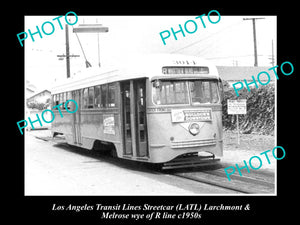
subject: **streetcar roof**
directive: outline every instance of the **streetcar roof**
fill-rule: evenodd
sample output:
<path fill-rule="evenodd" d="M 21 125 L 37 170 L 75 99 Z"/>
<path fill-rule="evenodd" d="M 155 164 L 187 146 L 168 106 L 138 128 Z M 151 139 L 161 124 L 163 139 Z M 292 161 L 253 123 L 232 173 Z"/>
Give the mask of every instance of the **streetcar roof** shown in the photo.
<path fill-rule="evenodd" d="M 80 89 L 87 87 L 110 83 L 118 81 L 142 78 L 149 78 L 150 80 L 159 79 L 218 79 L 219 77 L 217 69 L 212 63 L 200 57 L 172 54 L 150 54 L 152 55 L 142 56 L 128 57 L 122 62 L 118 62 L 118 67 L 100 68 L 89 68 L 83 73 L 76 74 L 76 76 L 66 79 L 58 85 L 52 88 L 51 93 L 54 94 L 69 91 Z M 162 67 L 170 67 L 174 68 L 183 67 L 198 67 L 200 66 L 209 68 L 207 73 L 203 74 L 162 74 Z"/>

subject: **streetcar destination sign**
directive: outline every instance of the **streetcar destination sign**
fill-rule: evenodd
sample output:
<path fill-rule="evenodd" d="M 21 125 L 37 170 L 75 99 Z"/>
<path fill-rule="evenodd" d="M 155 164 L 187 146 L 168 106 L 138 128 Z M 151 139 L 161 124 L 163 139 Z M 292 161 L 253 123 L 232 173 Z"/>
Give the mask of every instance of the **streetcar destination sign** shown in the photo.
<path fill-rule="evenodd" d="M 198 67 L 186 66 L 174 66 L 170 67 L 166 66 L 167 67 L 162 67 L 162 73 L 165 74 L 208 74 L 209 72 L 209 68 L 207 67 L 202 67 L 196 66 Z"/>
<path fill-rule="evenodd" d="M 173 109 L 171 110 L 171 114 L 172 122 L 186 122 L 205 121 L 211 121 L 212 119 L 211 115 L 212 115 L 211 111 L 213 111 L 209 108 L 207 109 L 199 109 L 195 110 L 191 109 Z"/>

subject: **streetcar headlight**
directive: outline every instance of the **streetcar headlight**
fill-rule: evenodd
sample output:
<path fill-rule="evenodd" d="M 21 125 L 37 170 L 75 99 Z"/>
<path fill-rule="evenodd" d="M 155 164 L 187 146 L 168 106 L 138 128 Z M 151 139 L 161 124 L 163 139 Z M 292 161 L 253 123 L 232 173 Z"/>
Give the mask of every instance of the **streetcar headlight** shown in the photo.
<path fill-rule="evenodd" d="M 189 132 L 193 135 L 195 136 L 196 135 L 200 132 L 200 127 L 198 123 L 194 123 L 190 124 L 189 128 Z"/>

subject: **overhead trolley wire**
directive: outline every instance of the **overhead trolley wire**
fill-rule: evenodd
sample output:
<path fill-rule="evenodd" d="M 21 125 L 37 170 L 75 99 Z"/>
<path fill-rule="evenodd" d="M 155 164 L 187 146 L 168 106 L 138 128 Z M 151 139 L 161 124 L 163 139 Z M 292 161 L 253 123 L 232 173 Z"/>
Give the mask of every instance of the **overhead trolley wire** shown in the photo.
<path fill-rule="evenodd" d="M 219 33 L 224 31 L 224 30 L 232 27 L 238 25 L 236 24 L 242 23 L 242 19 L 241 21 L 239 21 L 233 24 L 229 25 L 226 27 L 214 33 L 213 33 L 202 39 L 192 43 L 186 46 L 173 51 L 170 53 L 175 53 L 187 48 L 188 48 L 201 42 L 208 39 L 209 38 Z"/>

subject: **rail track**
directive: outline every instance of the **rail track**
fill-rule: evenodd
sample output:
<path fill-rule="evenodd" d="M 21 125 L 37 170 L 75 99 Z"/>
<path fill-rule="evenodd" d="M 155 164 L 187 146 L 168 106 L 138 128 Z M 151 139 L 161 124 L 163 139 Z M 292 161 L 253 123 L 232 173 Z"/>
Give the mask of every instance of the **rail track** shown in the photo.
<path fill-rule="evenodd" d="M 274 173 L 268 173 L 260 171 L 251 171 L 251 173 L 244 174 L 241 176 L 235 174 L 231 175 L 231 181 L 228 180 L 224 170 L 228 166 L 221 163 L 214 164 L 216 165 L 180 169 L 162 170 L 157 169 L 151 165 L 146 165 L 146 164 L 142 167 L 144 172 L 149 172 L 163 174 L 195 182 L 195 187 L 199 182 L 199 189 L 202 184 L 206 184 L 226 190 L 226 194 L 227 193 L 232 191 L 233 194 L 275 194 L 275 182 Z M 128 160 L 122 160 L 105 155 L 101 155 L 101 159 L 106 158 L 104 159 L 112 163 L 116 163 L 119 165 L 127 167 L 135 167 L 136 164 L 141 164 L 136 162 L 132 162 Z M 50 141 L 56 143 L 69 149 L 77 148 L 79 147 L 70 146 L 62 139 L 54 140 L 50 138 L 36 137 L 37 138 L 46 141 Z M 85 151 L 76 151 L 77 153 L 86 154 L 92 157 L 98 158 L 99 156 L 97 152 L 90 152 L 83 150 Z M 141 170 L 140 166 L 137 167 Z"/>
<path fill-rule="evenodd" d="M 198 167 L 197 171 L 168 171 L 168 174 L 185 179 L 192 180 L 196 182 L 208 184 L 226 189 L 231 190 L 235 193 L 248 194 L 274 194 L 275 192 L 274 176 L 272 174 L 254 173 L 241 176 L 237 175 L 231 175 L 231 181 L 228 180 L 226 176 L 223 168 L 214 169 L 201 171 Z"/>

